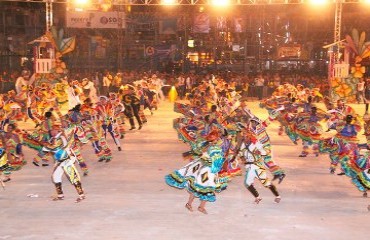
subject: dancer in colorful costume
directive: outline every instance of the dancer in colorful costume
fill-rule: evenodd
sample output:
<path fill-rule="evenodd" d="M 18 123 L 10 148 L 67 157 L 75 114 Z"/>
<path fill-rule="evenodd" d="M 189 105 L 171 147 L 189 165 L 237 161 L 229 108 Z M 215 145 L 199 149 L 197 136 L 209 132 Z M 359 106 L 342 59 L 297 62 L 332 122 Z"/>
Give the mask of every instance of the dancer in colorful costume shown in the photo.
<path fill-rule="evenodd" d="M 41 116 L 45 114 L 48 111 L 54 111 L 60 120 L 62 118 L 62 114 L 59 108 L 58 101 L 57 103 L 56 93 L 51 89 L 49 85 L 43 84 L 42 83 L 41 90 L 37 91 L 40 102 L 38 104 L 39 112 L 41 112 Z"/>
<path fill-rule="evenodd" d="M 320 150 L 328 151 L 331 155 L 331 168 L 330 166 L 331 173 L 334 173 L 338 164 L 340 164 L 342 172 L 337 175 L 344 175 L 350 178 L 352 182 L 363 195 L 365 197 L 367 196 L 367 192 L 370 188 L 370 174 L 367 172 L 370 167 L 369 158 L 369 153 L 361 154 L 358 145 L 358 140 L 357 135 L 361 128 L 359 121 L 351 115 L 347 115 L 344 121 L 339 121 L 336 128 L 338 132 L 332 139 L 325 139 L 320 142 Z"/>
<path fill-rule="evenodd" d="M 364 134 L 366 138 L 366 144 L 360 144 L 360 147 L 367 149 L 369 149 L 370 151 L 370 116 L 369 114 L 365 114 L 363 117 L 364 123 Z"/>
<path fill-rule="evenodd" d="M 14 124 L 10 124 L 6 126 L 8 127 L 6 132 L 1 132 L 1 139 L 3 152 L 6 154 L 6 159 L 7 163 L 3 168 L 3 174 L 5 175 L 5 179 L 1 180 L 4 182 L 7 182 L 11 180 L 11 173 L 14 171 L 20 170 L 26 163 L 22 150 L 22 144 L 21 139 L 18 134 L 15 133 L 16 126 Z M 5 161 L 4 157 L 3 162 Z"/>
<path fill-rule="evenodd" d="M 212 202 L 216 201 L 216 197 L 215 193 L 221 191 L 220 185 L 218 183 L 218 176 L 217 174 L 221 169 L 224 162 L 224 154 L 220 146 L 219 147 L 220 134 L 217 130 L 213 130 L 205 138 L 208 143 L 208 145 L 200 155 L 190 163 L 168 175 L 164 177 L 167 184 L 173 187 L 181 189 L 186 189 L 189 193 L 189 199 L 185 206 L 189 211 L 193 211 L 192 204 L 195 198 L 200 198 L 200 204 L 197 210 L 203 213 L 208 214 L 205 208 L 206 202 Z"/>
<path fill-rule="evenodd" d="M 122 151 L 121 146 L 118 135 L 114 132 L 113 126 L 114 116 L 115 115 L 113 105 L 108 99 L 108 98 L 104 96 L 100 96 L 100 100 L 97 104 L 96 109 L 98 115 L 101 119 L 102 123 L 102 128 L 104 132 L 104 136 L 106 139 L 107 132 L 109 132 L 112 138 L 118 149 L 118 151 Z"/>
<path fill-rule="evenodd" d="M 71 110 L 70 110 L 68 114 L 64 117 L 67 120 L 62 121 L 62 125 L 67 135 L 71 134 L 73 137 L 70 148 L 74 153 L 80 167 L 83 172 L 83 175 L 86 176 L 88 175 L 88 167 L 84 159 L 81 154 L 81 151 L 82 145 L 88 143 L 89 139 L 84 130 L 82 127 L 82 121 L 84 120 L 82 115 L 80 111 L 81 106 L 82 105 L 78 104 Z"/>
<path fill-rule="evenodd" d="M 280 108 L 270 112 L 270 116 L 267 120 L 263 121 L 255 116 L 247 107 L 244 102 L 240 107 L 244 110 L 243 111 L 248 118 L 249 124 L 248 129 L 257 137 L 258 141 L 262 143 L 265 150 L 266 154 L 262 157 L 268 170 L 274 175 L 274 180 L 279 179 L 279 183 L 282 182 L 286 175 L 284 170 L 273 161 L 272 156 L 271 146 L 270 139 L 269 135 L 268 135 L 266 127 L 273 121 L 283 108 Z"/>
<path fill-rule="evenodd" d="M 359 142 L 357 135 L 358 133 L 361 129 L 361 125 L 358 118 L 353 118 L 355 117 L 351 115 L 347 115 L 345 119 L 346 120 L 343 120 L 339 121 L 336 127 L 338 133 L 333 137 L 339 140 L 338 141 L 343 143 L 345 147 L 341 149 L 339 153 L 343 158 L 346 154 L 350 153 L 351 157 L 358 154 L 358 140 Z M 345 164 L 341 162 L 343 172 L 344 170 L 345 172 L 347 168 Z M 334 164 L 331 166 L 335 167 Z M 340 158 L 339 161 L 341 160 Z"/>
<path fill-rule="evenodd" d="M 275 197 L 275 202 L 278 203 L 280 202 L 281 198 L 275 186 L 267 176 L 267 174 L 263 157 L 267 155 L 267 153 L 264 148 L 263 144 L 258 140 L 256 135 L 255 135 L 246 128 L 240 134 L 238 141 L 238 155 L 241 160 L 246 164 L 246 173 L 244 182 L 246 187 L 252 194 L 255 198 L 255 203 L 259 203 L 262 199 L 254 186 L 254 181 L 256 178 L 262 183 L 264 187 L 269 188 Z"/>
<path fill-rule="evenodd" d="M 85 133 L 87 138 L 92 141 L 92 144 L 94 151 L 98 158 L 100 162 L 104 161 L 109 162 L 112 158 L 112 154 L 111 150 L 108 145 L 103 133 L 103 129 L 101 123 L 98 119 L 98 114 L 96 110 L 93 106 L 89 98 L 85 100 L 85 101 L 80 110 L 82 117 L 81 125 Z"/>
<path fill-rule="evenodd" d="M 5 185 L 3 180 L 2 178 L 2 174 L 7 171 L 8 171 L 9 164 L 8 163 L 7 159 L 7 155 L 4 149 L 5 148 L 0 148 L 0 183 L 3 189 L 5 189 Z"/>
<path fill-rule="evenodd" d="M 57 120 L 53 117 L 53 115 L 51 111 L 47 111 L 44 115 L 44 119 L 42 121 L 36 129 L 36 130 L 31 133 L 24 131 L 23 137 L 24 141 L 24 145 L 28 146 L 29 147 L 38 151 L 37 155 L 33 158 L 33 162 L 32 163 L 37 166 L 41 165 L 44 166 L 48 166 L 49 164 L 49 154 L 48 154 L 43 151 L 42 150 L 42 146 L 51 138 L 50 133 L 50 132 L 53 128 L 55 125 Z"/>
<path fill-rule="evenodd" d="M 36 127 L 39 126 L 39 125 L 41 121 L 41 117 L 38 112 L 38 109 L 37 104 L 39 100 L 39 99 L 34 92 L 32 86 L 29 86 L 29 90 L 27 96 L 27 105 L 26 103 L 27 109 L 27 117 L 32 120 L 35 124 Z"/>
<path fill-rule="evenodd" d="M 117 95 L 117 93 L 109 93 L 109 101 L 112 105 L 114 114 L 112 118 L 113 118 L 112 125 L 117 138 L 123 139 L 125 134 L 124 121 L 124 114 L 125 108 L 124 106 Z"/>
<path fill-rule="evenodd" d="M 273 96 L 267 99 L 260 103 L 260 107 L 266 108 L 270 116 L 277 120 L 280 124 L 278 132 L 278 135 L 282 135 L 284 131 L 292 142 L 296 145 L 299 138 L 297 134 L 292 129 L 295 118 L 298 111 L 299 105 L 295 103 L 296 98 L 291 97 L 292 93 L 288 93 L 288 95 L 284 96 Z"/>
<path fill-rule="evenodd" d="M 328 131 L 335 129 L 336 129 L 336 126 L 339 121 L 344 119 L 347 115 L 351 115 L 354 116 L 356 115 L 355 110 L 351 107 L 347 105 L 346 105 L 344 100 L 339 99 L 338 101 L 337 99 L 337 107 L 333 108 L 335 109 L 330 109 L 328 112 L 332 114 L 331 118 L 327 121 L 328 128 L 327 132 Z"/>
<path fill-rule="evenodd" d="M 76 158 L 74 153 L 69 146 L 69 142 L 71 139 L 67 139 L 67 136 L 64 135 L 63 131 L 59 130 L 54 127 L 50 132 L 51 136 L 47 144 L 43 147 L 43 151 L 52 153 L 54 157 L 55 161 L 54 169 L 52 175 L 52 180 L 56 188 L 57 196 L 52 199 L 56 201 L 60 200 L 64 200 L 64 195 L 62 187 L 62 177 L 64 173 L 70 182 L 75 188 L 79 196 L 78 197 L 75 202 L 77 203 L 85 199 L 84 191 L 83 191 L 79 174 L 77 170 L 74 165 Z M 69 136 L 71 138 L 74 136 Z"/>
<path fill-rule="evenodd" d="M 310 112 L 304 112 L 297 114 L 296 119 L 294 126 L 294 132 L 302 139 L 303 149 L 299 157 L 306 157 L 309 153 L 308 148 L 312 145 L 313 154 L 317 157 L 319 154 L 318 142 L 321 138 L 323 132 L 322 127 L 320 123 L 321 120 L 328 119 L 330 116 L 323 111 L 318 109 L 314 106 L 312 106 Z"/>

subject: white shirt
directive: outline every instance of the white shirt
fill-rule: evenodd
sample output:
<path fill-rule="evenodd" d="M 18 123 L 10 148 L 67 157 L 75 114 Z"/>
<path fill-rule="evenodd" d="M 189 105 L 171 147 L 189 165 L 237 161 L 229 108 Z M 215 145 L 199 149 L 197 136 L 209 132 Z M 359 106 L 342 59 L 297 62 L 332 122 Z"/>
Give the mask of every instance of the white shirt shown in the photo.
<path fill-rule="evenodd" d="M 83 89 L 88 90 L 89 90 L 94 87 L 94 83 L 92 81 L 88 81 L 88 82 L 84 87 L 83 85 Z"/>
<path fill-rule="evenodd" d="M 104 76 L 103 79 L 103 86 L 108 87 L 111 85 L 111 82 L 107 76 Z"/>
<path fill-rule="evenodd" d="M 157 89 L 161 89 L 162 88 L 164 84 L 162 80 L 158 78 L 155 79 L 151 81 L 153 82 L 151 83 L 155 84 L 156 88 Z"/>
<path fill-rule="evenodd" d="M 366 82 L 358 82 L 357 85 L 357 91 L 364 91 L 365 83 Z"/>
<path fill-rule="evenodd" d="M 264 86 L 264 81 L 266 81 L 262 78 L 257 78 L 255 82 L 255 86 Z"/>
<path fill-rule="evenodd" d="M 89 97 L 91 100 L 91 102 L 95 104 L 96 103 L 99 101 L 97 94 L 97 91 L 93 82 L 91 80 L 88 85 L 89 85 L 90 92 L 89 93 Z"/>
<path fill-rule="evenodd" d="M 71 86 L 69 86 L 66 90 L 68 98 L 69 108 L 70 109 L 71 109 L 77 105 L 77 104 L 81 104 L 81 102 L 78 95 L 75 94 L 75 89 Z"/>
<path fill-rule="evenodd" d="M 20 77 L 22 76 L 18 77 L 15 84 L 15 88 L 18 95 L 21 92 L 22 88 L 22 86 L 28 86 L 29 84 L 29 82 L 22 77 Z"/>

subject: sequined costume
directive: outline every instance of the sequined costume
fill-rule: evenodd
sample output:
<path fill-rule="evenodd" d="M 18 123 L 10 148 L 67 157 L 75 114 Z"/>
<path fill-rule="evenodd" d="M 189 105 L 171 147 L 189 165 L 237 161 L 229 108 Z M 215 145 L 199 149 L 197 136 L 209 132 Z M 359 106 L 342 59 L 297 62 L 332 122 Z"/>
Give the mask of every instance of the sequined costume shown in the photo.
<path fill-rule="evenodd" d="M 115 112 L 113 111 L 115 110 L 113 104 L 104 96 L 100 96 L 100 100 L 95 108 L 97 112 L 97 116 L 100 118 L 101 124 L 104 134 L 105 139 L 108 132 L 109 133 L 114 141 L 119 151 L 121 151 L 121 145 L 120 143 L 118 134 L 114 131 L 113 124 Z"/>

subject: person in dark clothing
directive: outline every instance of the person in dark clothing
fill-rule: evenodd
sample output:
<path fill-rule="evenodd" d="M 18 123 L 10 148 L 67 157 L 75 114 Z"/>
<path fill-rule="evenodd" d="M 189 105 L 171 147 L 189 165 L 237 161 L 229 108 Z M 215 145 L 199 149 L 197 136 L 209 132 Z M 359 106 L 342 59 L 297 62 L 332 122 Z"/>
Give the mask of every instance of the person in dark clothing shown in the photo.
<path fill-rule="evenodd" d="M 120 90 L 120 92 L 122 96 L 122 103 L 124 104 L 125 108 L 125 109 L 124 113 L 129 120 L 131 128 L 129 130 L 137 129 L 136 128 L 134 118 L 135 117 L 139 125 L 138 131 L 139 130 L 141 129 L 143 124 L 140 117 L 139 113 L 140 107 L 140 100 L 135 94 L 133 89 L 129 89 L 127 90 Z"/>

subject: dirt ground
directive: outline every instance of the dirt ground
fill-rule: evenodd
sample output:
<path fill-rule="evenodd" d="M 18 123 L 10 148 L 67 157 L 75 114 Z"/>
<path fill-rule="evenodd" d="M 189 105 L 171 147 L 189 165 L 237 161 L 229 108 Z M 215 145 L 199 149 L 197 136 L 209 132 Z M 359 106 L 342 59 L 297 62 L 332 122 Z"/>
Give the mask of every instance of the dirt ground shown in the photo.
<path fill-rule="evenodd" d="M 274 123 L 268 128 L 273 146 L 273 156 L 276 162 L 286 170 L 287 178 L 277 186 L 283 200 L 278 204 L 274 203 L 274 198 L 271 192 L 256 181 L 256 185 L 263 199 L 259 205 L 253 204 L 253 198 L 243 185 L 243 177 L 234 178 L 226 190 L 217 195 L 217 202 L 207 204 L 208 216 L 196 211 L 190 213 L 184 206 L 187 200 L 188 195 L 185 191 L 172 188 L 166 185 L 163 176 L 186 164 L 180 154 L 188 150 L 187 145 L 177 140 L 176 134 L 172 127 L 172 119 L 179 115 L 172 111 L 174 105 L 165 101 L 153 115 L 148 117 L 148 123 L 140 130 L 128 131 L 122 143 L 123 152 L 118 152 L 111 138 L 108 141 L 113 150 L 114 159 L 109 163 L 99 163 L 90 146 L 86 145 L 82 153 L 90 168 L 90 175 L 81 179 L 88 199 L 80 203 L 73 203 L 77 196 L 73 187 L 64 179 L 65 200 L 56 202 L 50 200 L 55 191 L 50 177 L 53 167 L 35 167 L 31 161 L 36 152 L 24 147 L 25 156 L 29 162 L 21 171 L 14 173 L 12 181 L 6 184 L 6 190 L 0 190 L 0 239 L 46 239 L 138 239 L 142 240 L 151 239 L 185 239 L 217 239 L 304 240 L 315 240 L 368 239 L 370 212 L 367 207 L 370 203 L 369 198 L 363 198 L 347 177 L 329 174 L 329 159 L 327 155 L 300 157 L 301 145 L 296 146 L 289 141 L 287 136 L 277 136 L 278 124 Z M 250 102 L 250 108 L 262 118 L 267 116 L 265 110 L 259 108 L 257 102 Z M 364 110 L 364 105 L 353 105 L 361 115 Z M 32 128 L 31 124 L 25 124 L 27 128 Z M 37 197 L 27 197 L 32 194 Z"/>

